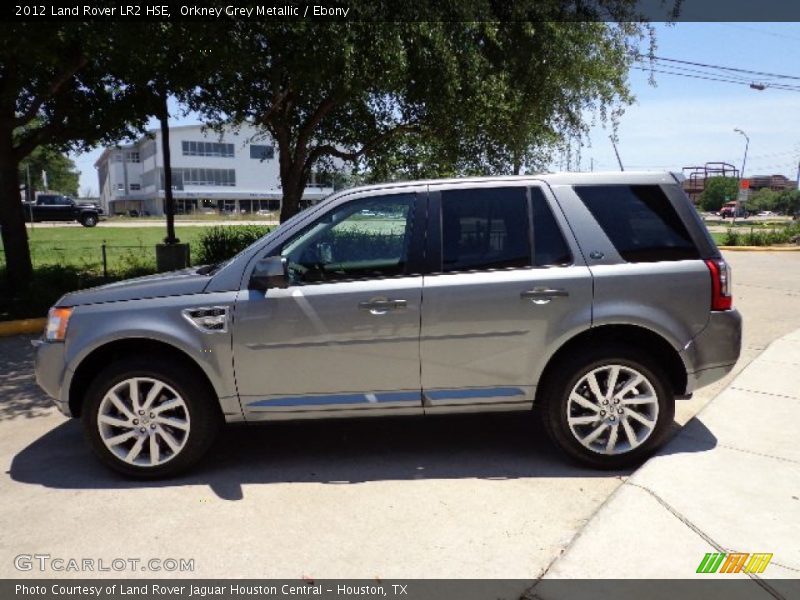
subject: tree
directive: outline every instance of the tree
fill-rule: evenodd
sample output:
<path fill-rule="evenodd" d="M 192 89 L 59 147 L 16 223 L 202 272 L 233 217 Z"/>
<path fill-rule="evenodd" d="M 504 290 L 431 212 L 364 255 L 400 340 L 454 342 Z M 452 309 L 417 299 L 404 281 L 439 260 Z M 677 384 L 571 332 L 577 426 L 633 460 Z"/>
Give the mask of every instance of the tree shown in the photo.
<path fill-rule="evenodd" d="M 182 97 L 190 106 L 217 124 L 251 122 L 267 131 L 276 142 L 283 196 L 281 221 L 296 213 L 311 171 L 344 160 L 376 173 L 420 174 L 518 173 L 524 165 L 541 165 L 557 145 L 586 131 L 589 112 L 612 120 L 631 99 L 625 78 L 633 58 L 633 45 L 647 30 L 631 22 L 627 0 L 603 3 L 613 8 L 607 21 L 566 20 L 561 2 L 526 2 L 522 16 L 528 19 L 501 21 L 508 9 L 500 7 L 497 21 L 445 18 L 423 22 L 283 22 L 238 20 L 224 30 L 225 44 L 214 44 L 198 89 Z M 219 39 L 222 33 L 214 23 L 206 28 L 209 39 Z M 354 3 L 364 12 L 366 3 Z"/>
<path fill-rule="evenodd" d="M 708 177 L 705 182 L 704 189 L 700 196 L 699 203 L 702 209 L 706 211 L 715 212 L 719 211 L 724 203 L 736 199 L 738 195 L 739 179 L 728 177 Z"/>
<path fill-rule="evenodd" d="M 62 151 L 86 150 L 101 142 L 115 142 L 132 134 L 143 126 L 148 112 L 147 100 L 136 86 L 124 86 L 114 71 L 114 57 L 132 50 L 117 43 L 127 24 L 103 22 L 85 23 L 18 22 L 0 23 L 0 223 L 6 259 L 6 275 L 10 286 L 21 286 L 29 280 L 32 269 L 23 212 L 20 201 L 20 163 L 42 145 Z M 24 43 L 35 39 L 41 43 Z"/>
<path fill-rule="evenodd" d="M 781 194 L 766 188 L 764 188 L 751 195 L 747 203 L 747 207 L 750 212 L 761 211 L 772 211 L 777 210 L 779 199 Z"/>
<path fill-rule="evenodd" d="M 27 199 L 34 200 L 36 191 L 45 190 L 42 175 L 42 171 L 47 172 L 48 189 L 72 196 L 77 196 L 80 173 L 76 168 L 74 161 L 65 154 L 50 146 L 40 146 L 20 162 L 19 173 L 21 184 L 21 189 L 25 190 L 24 194 Z"/>
<path fill-rule="evenodd" d="M 775 208 L 782 213 L 790 216 L 794 216 L 800 214 L 800 190 L 786 190 L 779 193 Z"/>

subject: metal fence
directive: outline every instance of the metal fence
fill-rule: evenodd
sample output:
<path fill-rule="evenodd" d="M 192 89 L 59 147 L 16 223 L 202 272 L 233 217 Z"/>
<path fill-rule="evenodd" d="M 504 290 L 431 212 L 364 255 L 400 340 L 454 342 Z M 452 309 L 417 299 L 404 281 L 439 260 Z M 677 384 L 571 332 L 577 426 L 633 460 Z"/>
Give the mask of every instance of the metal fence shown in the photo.
<path fill-rule="evenodd" d="M 155 270 L 156 262 L 154 244 L 126 245 L 111 244 L 104 241 L 99 244 L 93 244 L 83 241 L 51 243 L 44 240 L 31 240 L 29 244 L 31 258 L 34 268 L 44 266 L 66 266 L 95 273 L 104 277 L 136 271 Z M 5 250 L 0 246 L 0 268 L 5 266 Z"/>

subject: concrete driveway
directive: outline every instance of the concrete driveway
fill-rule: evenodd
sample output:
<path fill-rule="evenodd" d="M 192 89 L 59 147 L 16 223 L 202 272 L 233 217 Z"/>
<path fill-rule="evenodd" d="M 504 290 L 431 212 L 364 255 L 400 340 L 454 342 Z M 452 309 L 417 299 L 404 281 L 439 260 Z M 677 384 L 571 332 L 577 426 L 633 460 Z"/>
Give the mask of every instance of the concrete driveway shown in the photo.
<path fill-rule="evenodd" d="M 202 465 L 185 478 L 155 483 L 129 482 L 103 469 L 87 451 L 78 422 L 63 420 L 34 385 L 31 370 L 31 349 L 27 338 L 0 339 L 0 461 L 4 470 L 0 478 L 0 577 L 165 576 L 164 572 L 143 571 L 129 560 L 194 559 L 194 571 L 168 573 L 169 577 L 402 578 L 535 578 L 540 576 L 629 473 L 594 472 L 575 467 L 553 449 L 536 422 L 518 415 L 292 423 L 229 427 Z M 745 317 L 745 341 L 740 370 L 772 340 L 800 326 L 800 278 L 793 276 L 800 266 L 800 253 L 729 253 L 734 270 L 735 303 Z M 16 570 L 15 556 L 38 553 L 66 559 L 126 560 L 125 569 L 100 573 Z M 685 423 L 725 384 L 721 382 L 678 404 L 677 423 Z"/>

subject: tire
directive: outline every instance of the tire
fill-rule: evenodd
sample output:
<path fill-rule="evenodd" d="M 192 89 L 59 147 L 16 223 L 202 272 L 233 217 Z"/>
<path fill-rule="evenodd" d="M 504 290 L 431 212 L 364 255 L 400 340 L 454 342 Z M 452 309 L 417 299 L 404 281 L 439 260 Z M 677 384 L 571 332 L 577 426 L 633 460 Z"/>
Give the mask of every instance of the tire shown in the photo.
<path fill-rule="evenodd" d="M 97 216 L 90 214 L 81 217 L 81 224 L 85 227 L 92 227 L 96 226 L 98 221 Z"/>
<path fill-rule="evenodd" d="M 543 387 L 541 414 L 545 428 L 552 440 L 570 457 L 585 465 L 599 469 L 622 469 L 637 465 L 652 454 L 667 438 L 674 416 L 674 396 L 672 388 L 663 370 L 651 359 L 636 349 L 618 345 L 607 345 L 602 348 L 590 349 L 565 359 L 552 369 Z M 614 392 L 609 395 L 608 384 L 615 380 Z M 594 388 L 600 392 L 600 400 L 593 389 L 592 380 L 597 384 Z M 652 428 L 644 422 L 653 422 Z M 643 380 L 638 384 L 637 375 Z M 575 400 L 578 395 L 584 400 Z"/>
<path fill-rule="evenodd" d="M 147 359 L 128 359 L 113 363 L 101 372 L 89 386 L 82 413 L 84 432 L 92 450 L 105 465 L 126 476 L 141 479 L 171 477 L 188 469 L 202 457 L 213 443 L 222 421 L 217 399 L 198 379 L 195 373 L 179 361 L 166 357 L 155 360 L 151 357 Z M 132 390 L 138 390 L 139 406 L 134 408 L 131 401 L 133 394 Z M 149 395 L 154 397 L 145 410 Z"/>

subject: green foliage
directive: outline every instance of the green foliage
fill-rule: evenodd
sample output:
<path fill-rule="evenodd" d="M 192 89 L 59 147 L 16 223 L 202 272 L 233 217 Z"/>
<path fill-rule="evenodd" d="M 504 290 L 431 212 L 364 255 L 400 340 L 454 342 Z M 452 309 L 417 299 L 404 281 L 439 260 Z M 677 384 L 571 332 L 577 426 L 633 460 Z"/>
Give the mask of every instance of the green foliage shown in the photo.
<path fill-rule="evenodd" d="M 383 180 L 436 175 L 514 173 L 523 165 L 542 167 L 555 149 L 587 132 L 591 118 L 614 121 L 631 98 L 626 79 L 639 41 L 649 31 L 632 15 L 633 4 L 627 0 L 604 2 L 605 19 L 579 18 L 568 11 L 589 10 L 582 5 L 566 9 L 561 1 L 516 2 L 513 8 L 501 3 L 450 3 L 445 7 L 426 5 L 427 21 L 398 16 L 396 22 L 375 21 L 323 22 L 237 21 L 233 27 L 223 23 L 205 24 L 206 65 L 197 70 L 205 74 L 204 80 L 183 95 L 190 107 L 216 122 L 254 122 L 263 126 L 276 140 L 280 157 L 283 206 L 282 220 L 294 214 L 311 171 L 329 168 L 334 158 L 347 161 Z M 355 0 L 350 5 L 354 13 L 368 15 L 377 9 L 374 2 Z M 482 10 L 484 19 L 475 19 L 474 10 Z"/>
<path fill-rule="evenodd" d="M 766 246 L 796 243 L 800 236 L 800 223 L 793 223 L 786 226 L 769 229 L 754 227 L 750 227 L 749 231 L 737 231 L 733 228 L 729 228 L 722 238 L 721 245 L 726 246 Z"/>
<path fill-rule="evenodd" d="M 779 193 L 775 205 L 775 209 L 780 212 L 789 215 L 794 215 L 800 213 L 800 190 L 788 190 Z"/>
<path fill-rule="evenodd" d="M 766 189 L 761 189 L 752 194 L 748 200 L 747 207 L 750 212 L 764 211 L 768 210 L 773 211 L 777 210 L 777 205 L 780 194 L 777 192 Z"/>
<path fill-rule="evenodd" d="M 38 146 L 29 156 L 22 160 L 19 166 L 19 177 L 23 186 L 27 187 L 29 174 L 30 178 L 31 192 L 29 199 L 33 200 L 35 196 L 35 191 L 41 191 L 45 189 L 41 171 L 47 172 L 48 189 L 77 198 L 80 173 L 76 168 L 74 161 L 64 154 L 51 146 Z"/>
<path fill-rule="evenodd" d="M 154 266 L 148 269 L 139 268 L 119 269 L 105 279 L 97 268 L 86 268 L 69 265 L 46 265 L 36 267 L 30 280 L 12 291 L 0 285 L 0 321 L 27 318 L 36 318 L 46 316 L 48 309 L 57 302 L 60 297 L 66 293 L 115 281 L 143 275 L 151 274 L 155 271 Z M 0 268 L 0 277 L 5 277 L 4 268 Z"/>
<path fill-rule="evenodd" d="M 711 177 L 706 180 L 704 190 L 700 196 L 699 203 L 703 210 L 714 212 L 718 212 L 725 202 L 737 199 L 739 182 L 738 179 L 726 177 Z"/>
<path fill-rule="evenodd" d="M 198 241 L 197 259 L 193 261 L 199 264 L 211 264 L 224 261 L 234 256 L 270 231 L 270 227 L 251 225 L 249 226 L 217 226 L 206 229 L 200 237 Z"/>

